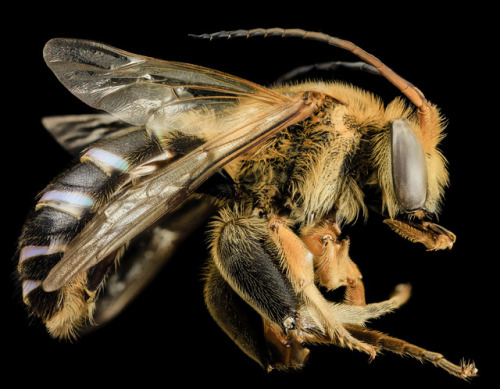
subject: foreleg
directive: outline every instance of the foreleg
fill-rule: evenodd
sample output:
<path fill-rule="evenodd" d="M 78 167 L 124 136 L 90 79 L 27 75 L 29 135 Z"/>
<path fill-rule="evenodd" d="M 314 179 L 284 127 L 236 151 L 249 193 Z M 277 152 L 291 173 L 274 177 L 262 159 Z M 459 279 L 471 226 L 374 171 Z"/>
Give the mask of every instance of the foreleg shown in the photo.
<path fill-rule="evenodd" d="M 345 287 L 344 303 L 354 305 L 358 305 L 362 306 L 366 304 L 364 285 L 362 281 L 362 276 L 357 266 L 349 257 L 349 238 L 339 240 L 341 231 L 337 224 L 333 221 L 327 219 L 317 226 L 312 227 L 308 227 L 301 231 L 301 238 L 308 249 L 314 256 L 316 282 L 330 290 L 336 289 L 340 287 Z"/>

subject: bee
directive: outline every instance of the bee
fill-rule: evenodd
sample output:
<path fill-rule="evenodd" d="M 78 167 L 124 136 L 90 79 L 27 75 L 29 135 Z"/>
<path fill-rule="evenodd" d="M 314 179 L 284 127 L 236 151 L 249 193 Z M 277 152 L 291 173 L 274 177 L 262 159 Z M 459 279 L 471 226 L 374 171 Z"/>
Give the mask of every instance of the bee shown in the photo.
<path fill-rule="evenodd" d="M 350 51 L 363 62 L 339 64 L 363 69 L 382 76 L 397 87 L 413 106 L 398 98 L 386 105 L 374 94 L 343 83 L 331 81 L 280 83 L 269 88 L 201 66 L 140 56 L 97 42 L 73 39 L 51 39 L 44 48 L 44 60 L 64 86 L 80 100 L 105 113 L 44 118 L 44 125 L 67 150 L 79 157 L 77 163 L 54 179 L 43 191 L 19 238 L 17 270 L 23 297 L 31 315 L 41 319 L 52 337 L 71 338 L 91 323 L 108 321 L 147 283 L 183 237 L 217 211 L 208 226 L 209 256 L 205 271 L 204 298 L 211 316 L 243 352 L 266 370 L 302 368 L 309 354 L 309 344 L 324 343 L 361 351 L 371 358 L 385 350 L 430 362 L 463 380 L 478 374 L 474 362 L 454 364 L 438 354 L 366 327 L 366 322 L 391 312 L 409 300 L 411 286 L 401 283 L 387 300 L 367 304 L 361 272 L 349 255 L 350 240 L 342 235 L 342 227 L 367 217 L 369 209 L 375 208 L 394 232 L 431 250 L 451 249 L 456 235 L 431 220 L 439 213 L 448 182 L 447 163 L 438 148 L 445 129 L 443 114 L 415 87 L 376 58 L 350 42 L 319 33 L 295 29 L 272 28 L 205 34 L 198 37 L 208 39 L 265 36 L 296 37 L 320 41 Z M 325 292 L 340 289 L 344 294 L 337 302 L 327 298 Z"/>

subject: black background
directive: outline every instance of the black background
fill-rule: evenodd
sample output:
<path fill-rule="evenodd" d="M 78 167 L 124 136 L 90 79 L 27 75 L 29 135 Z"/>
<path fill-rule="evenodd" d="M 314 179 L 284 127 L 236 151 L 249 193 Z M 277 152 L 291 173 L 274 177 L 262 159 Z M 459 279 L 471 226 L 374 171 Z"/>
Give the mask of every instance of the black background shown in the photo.
<path fill-rule="evenodd" d="M 268 4 L 244 3 L 227 6 L 169 5 L 165 2 L 109 5 L 85 2 L 72 6 L 18 7 L 3 16 L 13 23 L 3 34 L 3 117 L 5 121 L 2 161 L 3 170 L 4 256 L 2 263 L 3 355 L 7 357 L 1 368 L 5 377 L 11 376 L 26 384 L 49 384 L 53 386 L 127 384 L 174 386 L 199 383 L 229 386 L 248 385 L 360 387 L 380 384 L 387 388 L 439 384 L 447 388 L 490 387 L 497 357 L 491 352 L 497 344 L 495 317 L 496 303 L 496 236 L 498 149 L 497 110 L 488 94 L 496 87 L 497 72 L 490 53 L 493 37 L 486 28 L 492 10 L 476 8 L 439 11 L 424 5 L 389 7 L 343 6 L 332 3 L 285 3 L 275 11 Z M 321 31 L 352 41 L 374 55 L 422 90 L 427 98 L 440 106 L 449 121 L 448 134 L 441 147 L 450 163 L 451 183 L 439 222 L 459 236 L 454 250 L 434 253 L 400 239 L 376 218 L 350 229 L 351 256 L 363 272 L 369 301 L 383 300 L 398 282 L 412 282 L 413 298 L 399 311 L 372 323 L 371 327 L 443 354 L 454 363 L 464 357 L 476 360 L 481 375 L 469 385 L 428 364 L 386 353 L 370 363 L 364 354 L 332 347 L 313 347 L 307 366 L 300 372 L 267 374 L 237 349 L 209 317 L 202 300 L 200 269 L 205 259 L 203 230 L 193 237 L 147 290 L 112 323 L 72 343 L 52 340 L 41 326 L 29 323 L 13 277 L 16 241 L 28 211 L 34 204 L 34 197 L 52 177 L 70 164 L 70 158 L 43 129 L 39 119 L 46 115 L 90 112 L 88 108 L 60 85 L 42 61 L 42 47 L 52 37 L 75 37 L 101 41 L 137 54 L 207 66 L 263 84 L 271 83 L 283 72 L 300 65 L 339 59 L 357 60 L 350 54 L 324 44 L 274 38 L 209 42 L 190 39 L 186 34 L 245 28 L 277 26 Z M 399 93 L 383 79 L 367 75 L 339 73 L 340 77 L 381 94 L 388 101 Z"/>

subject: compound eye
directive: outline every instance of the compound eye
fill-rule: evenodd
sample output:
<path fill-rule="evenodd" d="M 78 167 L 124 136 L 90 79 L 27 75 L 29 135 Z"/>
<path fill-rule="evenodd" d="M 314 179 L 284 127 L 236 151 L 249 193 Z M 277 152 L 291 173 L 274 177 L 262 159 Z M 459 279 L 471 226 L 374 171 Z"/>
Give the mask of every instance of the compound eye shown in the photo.
<path fill-rule="evenodd" d="M 407 211 L 414 211 L 422 208 L 426 200 L 427 192 L 427 172 L 425 160 L 425 155 L 419 140 L 414 132 L 403 118 L 392 122 L 392 170 L 395 194 L 402 207 Z"/>

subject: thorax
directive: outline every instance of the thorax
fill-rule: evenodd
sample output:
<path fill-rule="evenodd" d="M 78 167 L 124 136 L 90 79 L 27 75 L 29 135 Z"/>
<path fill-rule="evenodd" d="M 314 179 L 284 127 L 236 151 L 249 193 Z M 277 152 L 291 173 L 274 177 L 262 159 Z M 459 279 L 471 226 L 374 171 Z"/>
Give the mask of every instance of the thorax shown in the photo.
<path fill-rule="evenodd" d="M 331 97 L 320 111 L 310 118 L 286 129 L 255 149 L 247 153 L 226 168 L 237 184 L 242 197 L 247 202 L 268 212 L 287 215 L 293 223 L 303 224 L 322 217 L 335 207 L 345 209 L 347 218 L 358 212 L 359 205 L 347 204 L 360 202 L 358 179 L 361 172 L 358 168 L 360 163 L 359 154 L 363 133 L 351 114 L 348 106 Z"/>

